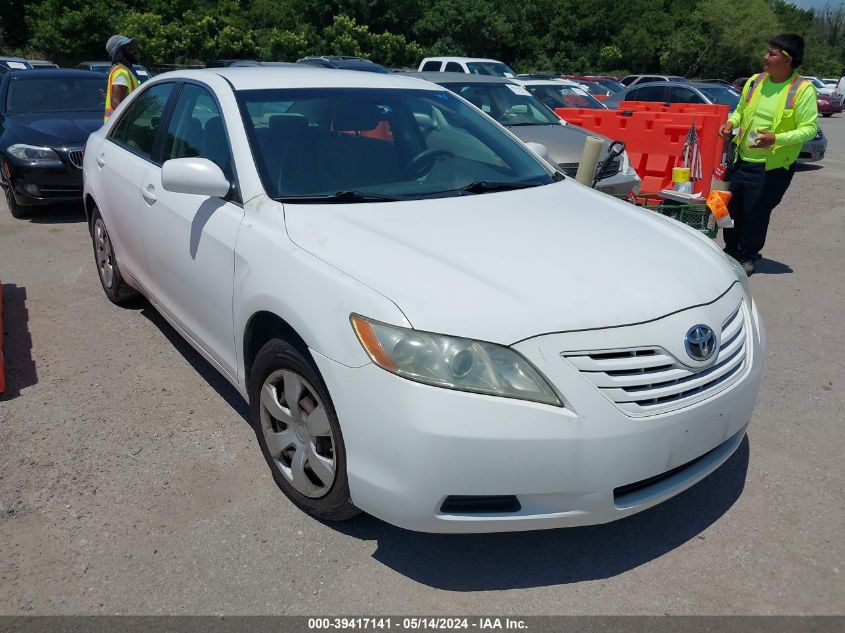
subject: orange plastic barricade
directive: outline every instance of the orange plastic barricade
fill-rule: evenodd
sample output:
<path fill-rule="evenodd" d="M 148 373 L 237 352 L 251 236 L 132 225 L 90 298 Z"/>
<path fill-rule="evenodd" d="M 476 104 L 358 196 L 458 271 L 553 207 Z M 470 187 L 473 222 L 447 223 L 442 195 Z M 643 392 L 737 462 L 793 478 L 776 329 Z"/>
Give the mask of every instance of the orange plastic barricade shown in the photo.
<path fill-rule="evenodd" d="M 705 198 L 709 195 L 712 175 L 716 166 L 721 163 L 723 141 L 717 132 L 728 112 L 719 110 L 728 106 L 697 106 L 710 110 L 706 112 L 673 112 L 659 104 L 647 104 L 648 108 L 659 106 L 655 109 L 611 110 L 590 110 L 562 108 L 554 110 L 560 117 L 573 124 L 625 143 L 630 160 L 642 180 L 641 193 L 656 194 L 672 185 L 672 168 L 680 166 L 681 156 L 688 130 L 694 124 L 698 137 L 702 160 L 702 179 L 693 185 L 694 192 Z"/>
<path fill-rule="evenodd" d="M 5 371 L 4 356 L 3 349 L 4 351 L 3 328 L 3 292 L 2 283 L 0 283 L 0 394 L 4 393 L 6 388 Z"/>

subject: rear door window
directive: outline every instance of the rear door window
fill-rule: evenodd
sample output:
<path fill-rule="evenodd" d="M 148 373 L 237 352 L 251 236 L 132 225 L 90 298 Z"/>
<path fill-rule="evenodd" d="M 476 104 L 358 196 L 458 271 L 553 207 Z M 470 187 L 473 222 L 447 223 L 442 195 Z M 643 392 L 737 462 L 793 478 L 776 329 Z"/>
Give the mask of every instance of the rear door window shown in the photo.
<path fill-rule="evenodd" d="M 445 69 L 446 72 L 464 72 L 462 66 L 456 62 L 448 62 Z"/>
<path fill-rule="evenodd" d="M 661 86 L 646 86 L 641 88 L 636 88 L 632 90 L 626 95 L 625 100 L 630 101 L 639 101 L 662 102 L 666 101 L 666 88 Z"/>
<path fill-rule="evenodd" d="M 704 102 L 698 94 L 690 88 L 678 87 L 672 87 L 670 90 L 670 94 L 669 101 L 673 103 L 700 104 Z"/>
<path fill-rule="evenodd" d="M 164 83 L 155 85 L 146 90 L 134 100 L 115 126 L 109 137 L 112 141 L 149 160 L 151 159 L 163 112 L 174 88 L 175 83 Z"/>

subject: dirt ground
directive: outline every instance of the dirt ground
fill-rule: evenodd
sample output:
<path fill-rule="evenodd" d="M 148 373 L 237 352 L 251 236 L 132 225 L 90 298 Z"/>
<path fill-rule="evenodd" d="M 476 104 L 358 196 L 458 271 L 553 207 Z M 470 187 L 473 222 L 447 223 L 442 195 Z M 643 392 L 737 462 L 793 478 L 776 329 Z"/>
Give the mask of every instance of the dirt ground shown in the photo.
<path fill-rule="evenodd" d="M 79 209 L 53 210 L 16 221 L 0 205 L 0 272 L 6 299 L 8 392 L 0 398 L 0 613 L 5 614 L 665 614 L 842 614 L 845 603 L 845 511 L 843 477 L 845 386 L 845 247 L 845 115 L 821 122 L 831 141 L 825 161 L 801 169 L 773 219 L 763 264 L 750 282 L 768 331 L 765 377 L 747 440 L 725 466 L 689 491 L 647 512 L 607 526 L 540 532 L 477 536 L 426 535 L 404 531 L 365 515 L 343 525 L 322 524 L 298 512 L 274 486 L 245 417 L 247 409 L 237 393 L 147 305 L 125 310 L 109 304 L 98 284 L 90 242 Z"/>

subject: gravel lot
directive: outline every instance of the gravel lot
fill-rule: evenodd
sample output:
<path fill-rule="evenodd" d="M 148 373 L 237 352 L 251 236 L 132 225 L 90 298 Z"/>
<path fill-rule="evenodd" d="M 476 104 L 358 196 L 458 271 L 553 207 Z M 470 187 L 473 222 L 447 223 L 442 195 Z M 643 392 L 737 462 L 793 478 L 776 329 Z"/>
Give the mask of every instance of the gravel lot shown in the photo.
<path fill-rule="evenodd" d="M 768 349 L 762 390 L 747 440 L 725 466 L 686 493 L 640 515 L 606 526 L 540 532 L 477 536 L 422 535 L 398 529 L 365 515 L 343 525 L 321 524 L 296 510 L 273 484 L 246 419 L 246 407 L 236 392 L 147 305 L 121 310 L 107 301 L 99 286 L 88 236 L 79 210 L 55 210 L 21 222 L 0 206 L 0 273 L 6 297 L 8 392 L 0 398 L 0 614 L 418 614 L 842 614 L 845 603 L 845 514 L 843 475 L 845 388 L 845 273 L 845 201 L 845 115 L 821 123 L 830 140 L 826 161 L 801 169 L 773 219 L 764 262 L 750 283 L 768 329 Z"/>

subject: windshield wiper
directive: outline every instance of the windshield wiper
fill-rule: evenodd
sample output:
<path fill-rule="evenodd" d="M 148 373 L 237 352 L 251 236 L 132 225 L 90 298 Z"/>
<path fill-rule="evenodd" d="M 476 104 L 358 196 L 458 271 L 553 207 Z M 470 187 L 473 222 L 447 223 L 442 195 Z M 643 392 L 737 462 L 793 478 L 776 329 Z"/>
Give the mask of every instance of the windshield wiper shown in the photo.
<path fill-rule="evenodd" d="M 503 126 L 510 127 L 536 126 L 558 125 L 557 123 L 551 122 L 542 122 L 536 121 L 534 122 L 528 122 L 506 123 L 502 123 Z"/>
<path fill-rule="evenodd" d="M 500 191 L 514 190 L 539 186 L 544 184 L 536 181 L 520 182 L 505 182 L 483 181 L 476 181 L 453 191 L 463 193 L 469 193 L 476 194 Z"/>
<path fill-rule="evenodd" d="M 287 196 L 282 196 L 275 199 L 282 202 L 299 203 L 355 203 L 378 202 L 386 202 L 402 200 L 404 198 L 393 197 L 350 190 L 342 190 L 332 194 L 321 195 Z"/>

